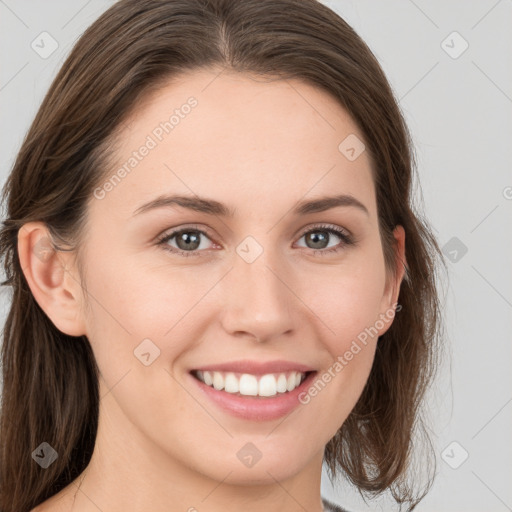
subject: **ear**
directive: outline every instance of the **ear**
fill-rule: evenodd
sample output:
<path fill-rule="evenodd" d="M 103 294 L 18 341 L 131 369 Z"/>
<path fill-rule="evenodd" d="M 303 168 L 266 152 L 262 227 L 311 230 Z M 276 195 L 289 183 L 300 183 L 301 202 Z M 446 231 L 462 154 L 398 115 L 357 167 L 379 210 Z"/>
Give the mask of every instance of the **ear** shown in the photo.
<path fill-rule="evenodd" d="M 391 325 L 394 317 L 395 305 L 397 303 L 401 284 L 405 274 L 407 264 L 405 254 L 405 230 L 401 225 L 397 225 L 394 230 L 393 234 L 395 241 L 395 275 L 389 275 L 386 279 L 386 284 L 381 303 L 380 317 L 381 321 L 385 325 L 379 331 L 379 336 L 385 333 Z"/>
<path fill-rule="evenodd" d="M 82 317 L 81 307 L 82 301 L 82 291 L 79 278 L 74 275 L 75 270 L 72 266 L 72 253 L 55 250 L 49 230 L 43 222 L 30 222 L 23 225 L 18 232 L 18 253 L 22 270 L 32 293 L 35 299 L 41 308 L 60 331 L 71 336 L 80 336 L 85 334 L 85 324 Z"/>

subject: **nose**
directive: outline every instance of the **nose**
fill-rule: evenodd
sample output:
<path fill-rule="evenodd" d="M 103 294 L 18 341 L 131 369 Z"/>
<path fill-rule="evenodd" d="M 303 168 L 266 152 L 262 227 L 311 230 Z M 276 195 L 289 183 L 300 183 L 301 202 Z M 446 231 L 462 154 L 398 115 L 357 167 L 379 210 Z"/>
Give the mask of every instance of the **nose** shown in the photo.
<path fill-rule="evenodd" d="M 265 342 L 291 333 L 298 314 L 294 308 L 294 301 L 297 301 L 286 278 L 285 272 L 267 257 L 268 252 L 264 251 L 262 255 L 250 264 L 239 257 L 235 258 L 234 267 L 223 282 L 223 291 L 225 299 L 225 306 L 222 318 L 222 324 L 227 333 L 236 337 L 254 338 L 259 342 Z"/>

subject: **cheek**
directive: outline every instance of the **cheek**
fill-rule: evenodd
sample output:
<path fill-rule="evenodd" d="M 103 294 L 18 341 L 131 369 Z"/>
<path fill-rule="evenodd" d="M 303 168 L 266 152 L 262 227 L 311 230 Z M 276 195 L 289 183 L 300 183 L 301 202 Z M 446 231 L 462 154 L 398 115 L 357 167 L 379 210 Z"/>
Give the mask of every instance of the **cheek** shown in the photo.
<path fill-rule="evenodd" d="M 335 273 L 332 269 L 323 270 L 319 277 L 315 278 L 315 292 L 309 294 L 308 304 L 329 329 L 325 339 L 329 345 L 331 354 L 338 354 L 346 349 L 350 342 L 375 325 L 379 317 L 385 285 L 385 271 L 383 258 L 364 259 L 364 253 L 361 258 L 358 254 L 355 264 L 342 265 Z"/>
<path fill-rule="evenodd" d="M 324 334 L 321 338 L 323 347 L 329 354 L 329 359 L 301 399 L 308 410 L 308 417 L 313 418 L 324 426 L 317 432 L 319 436 L 327 434 L 325 442 L 333 436 L 349 415 L 360 397 L 372 368 L 378 339 L 376 324 L 379 318 L 379 308 L 382 296 L 379 291 L 384 284 L 383 276 L 377 271 L 342 275 L 335 289 L 331 283 L 328 291 L 312 299 L 313 309 L 330 329 L 321 329 Z M 316 424 L 310 424 L 311 431 L 315 432 Z"/>
<path fill-rule="evenodd" d="M 140 371 L 141 363 L 135 358 L 134 350 L 145 340 L 150 340 L 156 347 L 152 349 L 162 357 L 155 359 L 154 365 L 159 366 L 162 361 L 173 361 L 182 352 L 187 349 L 187 342 L 191 339 L 182 333 L 192 327 L 191 322 L 197 322 L 197 311 L 201 310 L 201 299 L 218 280 L 212 273 L 188 271 L 184 268 L 173 268 L 166 266 L 147 265 L 136 258 L 131 260 L 124 255 L 110 253 L 108 258 L 92 254 L 89 261 L 93 262 L 88 269 L 87 285 L 89 293 L 87 298 L 90 305 L 90 311 L 87 315 L 87 335 L 93 347 L 100 369 L 105 376 L 111 373 L 111 379 L 115 379 L 132 367 Z"/>
<path fill-rule="evenodd" d="M 311 390 L 311 400 L 315 400 L 313 407 L 318 418 L 325 415 L 325 422 L 330 425 L 332 435 L 348 415 L 360 396 L 372 368 L 378 336 L 381 303 L 385 285 L 385 269 L 383 257 L 376 246 L 366 253 L 360 252 L 345 265 L 340 266 L 334 273 L 332 269 L 323 270 L 316 282 L 316 293 L 309 295 L 308 301 L 312 309 L 328 329 L 322 328 L 321 338 L 323 347 L 329 354 L 329 360 L 318 376 Z M 330 404 L 331 417 L 322 409 L 321 402 Z M 323 397 L 317 401 L 315 397 L 321 393 Z"/>
<path fill-rule="evenodd" d="M 125 254 L 113 255 L 106 258 L 91 258 L 94 262 L 88 272 L 88 282 L 94 315 L 90 322 L 103 322 L 132 335 L 135 339 L 141 336 L 152 334 L 161 338 L 177 322 L 183 317 L 194 303 L 198 301 L 208 285 L 197 276 L 195 272 L 187 272 L 184 268 L 171 270 L 170 266 L 150 266 L 136 258 L 127 258 Z"/>

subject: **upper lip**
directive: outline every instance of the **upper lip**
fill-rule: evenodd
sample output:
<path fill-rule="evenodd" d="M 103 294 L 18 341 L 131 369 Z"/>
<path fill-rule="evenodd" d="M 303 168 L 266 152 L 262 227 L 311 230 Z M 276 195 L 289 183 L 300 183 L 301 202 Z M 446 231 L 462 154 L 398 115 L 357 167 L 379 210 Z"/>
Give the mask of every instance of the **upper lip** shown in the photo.
<path fill-rule="evenodd" d="M 217 371 L 222 372 L 245 373 L 256 375 L 263 375 L 273 373 L 281 373 L 290 371 L 307 372 L 316 371 L 312 367 L 302 364 L 290 361 L 278 360 L 263 362 L 243 360 L 207 365 L 193 369 L 196 371 Z"/>

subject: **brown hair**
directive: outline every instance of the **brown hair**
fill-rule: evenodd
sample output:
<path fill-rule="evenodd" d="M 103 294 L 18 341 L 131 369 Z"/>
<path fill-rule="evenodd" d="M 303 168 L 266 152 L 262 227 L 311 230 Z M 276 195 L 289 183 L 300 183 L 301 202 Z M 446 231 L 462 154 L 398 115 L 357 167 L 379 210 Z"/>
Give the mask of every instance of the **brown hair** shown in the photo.
<path fill-rule="evenodd" d="M 26 136 L 2 193 L 7 213 L 0 233 L 1 253 L 7 278 L 2 284 L 12 286 L 12 302 L 3 333 L 3 383 L 0 428 L 0 512 L 24 512 L 46 500 L 74 480 L 86 468 L 94 448 L 99 412 L 98 370 L 88 338 L 68 336 L 57 329 L 36 302 L 22 272 L 17 251 L 17 231 L 28 221 L 43 221 L 54 239 L 66 243 L 78 255 L 87 212 L 87 202 L 108 171 L 107 156 L 115 140 L 116 129 L 142 96 L 163 85 L 180 72 L 214 66 L 280 79 L 299 78 L 334 96 L 362 130 L 373 165 L 381 236 L 388 272 L 395 272 L 393 228 L 399 224 L 405 228 L 407 271 L 398 296 L 402 308 L 378 344 L 374 363 L 364 391 L 351 414 L 325 449 L 325 459 L 332 479 L 340 468 L 360 491 L 373 496 L 390 489 L 396 501 L 413 509 L 431 487 L 431 478 L 419 492 L 406 481 L 416 428 L 424 426 L 421 411 L 422 400 L 438 365 L 441 318 L 437 290 L 437 260 L 443 257 L 427 224 L 411 208 L 411 188 L 415 165 L 410 136 L 390 86 L 373 53 L 349 25 L 329 8 L 314 0 L 121 0 L 108 9 L 79 39 L 54 80 Z M 43 469 L 31 458 L 31 452 L 45 440 L 60 454 L 47 469 Z"/>

